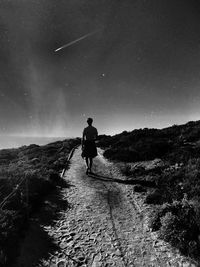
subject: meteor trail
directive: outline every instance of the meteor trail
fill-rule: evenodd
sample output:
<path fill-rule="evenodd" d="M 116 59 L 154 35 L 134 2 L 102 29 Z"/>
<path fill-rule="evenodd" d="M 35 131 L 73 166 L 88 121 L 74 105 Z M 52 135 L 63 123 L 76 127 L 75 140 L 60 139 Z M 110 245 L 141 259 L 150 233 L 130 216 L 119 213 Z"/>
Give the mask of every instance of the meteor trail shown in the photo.
<path fill-rule="evenodd" d="M 79 38 L 64 45 L 60 47 L 55 50 L 54 51 L 54 52 L 58 52 L 58 51 L 70 46 L 88 37 L 95 34 L 96 33 L 100 31 L 101 30 L 96 30 L 98 31 L 94 31 L 83 36 Z"/>

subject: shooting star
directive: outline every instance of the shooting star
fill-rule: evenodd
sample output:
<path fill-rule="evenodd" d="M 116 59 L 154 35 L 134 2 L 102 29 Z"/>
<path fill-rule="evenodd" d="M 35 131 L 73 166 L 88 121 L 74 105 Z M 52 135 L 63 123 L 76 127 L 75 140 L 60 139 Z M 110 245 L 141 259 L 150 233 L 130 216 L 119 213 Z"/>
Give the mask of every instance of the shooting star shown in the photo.
<path fill-rule="evenodd" d="M 90 36 L 95 34 L 101 30 L 96 30 L 98 31 L 94 31 L 83 36 L 79 38 L 64 45 L 60 47 L 53 51 L 56 52 L 57 52 L 61 50 L 74 44 Z"/>

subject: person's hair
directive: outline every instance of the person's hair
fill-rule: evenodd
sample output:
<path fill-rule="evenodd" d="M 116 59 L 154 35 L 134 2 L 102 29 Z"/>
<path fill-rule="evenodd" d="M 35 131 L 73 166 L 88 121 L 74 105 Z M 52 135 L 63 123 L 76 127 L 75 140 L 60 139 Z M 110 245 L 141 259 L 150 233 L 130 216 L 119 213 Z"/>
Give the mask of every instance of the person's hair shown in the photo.
<path fill-rule="evenodd" d="M 93 121 L 93 119 L 92 118 L 88 118 L 87 121 L 88 124 L 91 125 Z"/>

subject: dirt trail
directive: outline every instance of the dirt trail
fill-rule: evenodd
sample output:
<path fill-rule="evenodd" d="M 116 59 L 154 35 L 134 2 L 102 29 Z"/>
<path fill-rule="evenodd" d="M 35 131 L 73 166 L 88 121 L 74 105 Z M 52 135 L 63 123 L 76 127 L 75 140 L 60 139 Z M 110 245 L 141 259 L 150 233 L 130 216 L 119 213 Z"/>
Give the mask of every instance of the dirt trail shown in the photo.
<path fill-rule="evenodd" d="M 95 175 L 86 176 L 85 171 L 85 166 L 81 156 L 81 151 L 79 147 L 74 153 L 69 170 L 66 171 L 65 178 L 72 186 L 68 189 L 63 189 L 62 194 L 63 200 L 67 199 L 70 205 L 70 209 L 63 210 L 54 225 L 42 225 L 45 232 L 50 236 L 57 248 L 42 259 L 40 259 L 40 263 L 32 265 L 24 265 L 23 255 L 21 255 L 16 266 L 48 266 L 52 267 L 57 266 L 89 266 L 93 267 L 108 266 L 117 266 L 121 267 L 126 266 L 153 266 L 157 267 L 174 266 L 196 266 L 185 259 L 163 242 L 157 239 L 156 235 L 150 232 L 147 226 L 147 214 L 150 207 L 143 205 L 142 196 L 138 194 L 132 194 L 132 185 L 124 185 L 112 182 L 112 178 L 124 179 L 113 164 L 108 162 L 100 155 L 96 158 L 93 171 Z M 31 253 L 30 244 L 29 245 L 29 250 L 26 250 L 27 243 L 30 243 L 31 238 L 30 236 L 25 242 L 23 249 L 27 261 L 28 258 L 27 253 Z"/>

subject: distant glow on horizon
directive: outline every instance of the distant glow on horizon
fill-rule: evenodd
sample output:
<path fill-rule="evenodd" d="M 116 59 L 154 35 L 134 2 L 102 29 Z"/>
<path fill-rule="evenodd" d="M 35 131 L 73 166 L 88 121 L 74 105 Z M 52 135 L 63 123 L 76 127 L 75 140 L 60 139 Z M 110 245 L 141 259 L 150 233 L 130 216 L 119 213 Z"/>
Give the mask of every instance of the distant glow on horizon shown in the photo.
<path fill-rule="evenodd" d="M 99 122 L 98 124 L 98 119 L 97 117 L 97 121 L 93 121 L 96 128 L 97 127 L 99 135 L 105 134 L 108 135 L 113 135 L 118 134 L 124 131 L 128 131 L 128 132 L 132 131 L 136 129 L 151 128 L 155 128 L 160 129 L 172 126 L 172 125 L 177 124 L 177 125 L 184 124 L 192 120 L 200 120 L 200 115 L 196 114 L 197 115 L 193 114 L 195 115 L 186 117 L 182 116 L 181 120 L 179 115 L 175 116 L 173 120 L 167 117 L 166 118 L 162 118 L 162 122 L 161 123 L 161 119 L 152 121 L 148 120 L 148 118 L 139 120 L 137 121 L 128 116 L 125 118 L 126 117 L 120 118 L 124 121 L 120 125 L 117 120 L 113 119 L 111 125 L 107 124 L 102 126 Z M 83 128 L 88 124 L 84 121 L 82 121 L 82 123 L 76 126 L 76 129 L 70 131 L 66 129 L 63 135 L 63 131 L 55 133 L 49 134 L 46 132 L 37 130 L 28 132 L 19 132 L 6 134 L 8 136 L 14 137 L 16 136 L 20 137 L 41 138 L 41 137 L 48 138 L 72 138 L 81 137 Z M 1 134 L 0 135 L 1 136 L 5 136 L 5 134 Z"/>

